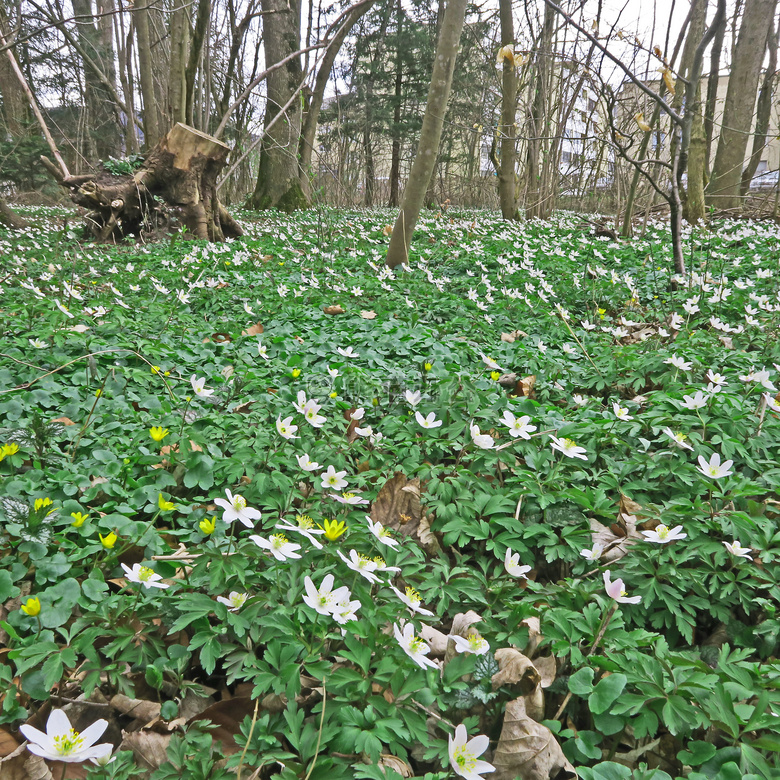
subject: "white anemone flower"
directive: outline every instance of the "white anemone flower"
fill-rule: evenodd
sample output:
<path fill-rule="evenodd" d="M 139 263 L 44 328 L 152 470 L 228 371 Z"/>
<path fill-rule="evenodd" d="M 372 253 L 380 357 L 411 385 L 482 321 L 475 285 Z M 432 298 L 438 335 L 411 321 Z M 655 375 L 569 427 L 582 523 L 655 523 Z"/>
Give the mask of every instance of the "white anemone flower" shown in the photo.
<path fill-rule="evenodd" d="M 318 413 L 321 407 L 313 398 L 306 403 L 303 412 L 304 416 L 307 422 L 316 428 L 320 428 L 326 422 L 326 418 Z"/>
<path fill-rule="evenodd" d="M 421 402 L 422 395 L 420 391 L 414 391 L 406 390 L 404 396 L 406 401 L 413 407 L 417 406 Z"/>
<path fill-rule="evenodd" d="M 244 593 L 235 591 L 231 591 L 228 597 L 218 596 L 216 600 L 228 607 L 228 611 L 232 612 L 236 612 L 242 607 L 249 597 L 248 593 Z"/>
<path fill-rule="evenodd" d="M 751 550 L 750 548 L 743 548 L 738 540 L 735 540 L 731 543 L 723 541 L 723 544 L 731 555 L 753 561 L 750 554 Z"/>
<path fill-rule="evenodd" d="M 304 454 L 296 457 L 299 466 L 302 470 L 307 472 L 311 472 L 315 471 L 320 468 L 320 464 L 311 460 L 308 454 Z"/>
<path fill-rule="evenodd" d="M 194 374 L 190 380 L 194 392 L 198 397 L 205 398 L 211 397 L 216 392 L 212 389 L 205 387 L 206 377 L 198 378 Z"/>
<path fill-rule="evenodd" d="M 476 424 L 470 424 L 470 433 L 473 443 L 478 447 L 482 449 L 493 449 L 495 442 L 492 436 L 488 434 L 482 434 L 478 425 Z"/>
<path fill-rule="evenodd" d="M 425 418 L 419 411 L 415 411 L 415 418 L 420 426 L 426 429 L 431 429 L 439 427 L 443 424 L 443 420 L 437 420 L 435 412 L 431 412 Z"/>
<path fill-rule="evenodd" d="M 226 523 L 230 523 L 238 520 L 247 527 L 251 528 L 254 524 L 253 521 L 261 519 L 262 515 L 260 511 L 247 506 L 246 499 L 239 494 L 233 495 L 229 489 L 225 489 L 227 499 L 218 498 L 214 499 L 214 503 L 223 508 L 222 520 Z"/>
<path fill-rule="evenodd" d="M 629 413 L 628 407 L 621 407 L 618 402 L 613 402 L 613 412 L 617 419 L 624 421 L 629 421 L 633 419 L 633 418 Z"/>
<path fill-rule="evenodd" d="M 624 587 L 623 579 L 619 579 L 612 581 L 610 579 L 610 570 L 605 570 L 603 574 L 604 583 L 607 594 L 618 603 L 628 603 L 635 604 L 641 602 L 641 596 L 628 597 L 627 592 Z"/>
<path fill-rule="evenodd" d="M 377 570 L 377 566 L 376 562 L 361 554 L 352 548 L 349 553 L 349 557 L 344 556 L 341 550 L 337 550 L 337 554 L 347 565 L 351 569 L 372 583 L 382 582 L 373 572 Z"/>
<path fill-rule="evenodd" d="M 162 576 L 156 573 L 149 567 L 143 566 L 139 563 L 135 563 L 131 568 L 123 563 L 121 565 L 124 571 L 127 580 L 133 582 L 143 585 L 145 589 L 156 588 L 165 589 L 170 586 L 162 582 Z"/>
<path fill-rule="evenodd" d="M 700 389 L 692 396 L 684 395 L 681 404 L 684 408 L 691 410 L 696 410 L 706 406 L 708 398 Z"/>
<path fill-rule="evenodd" d="M 348 358 L 357 358 L 361 356 L 357 353 L 353 350 L 352 345 L 344 349 L 337 347 L 336 351 L 343 357 Z"/>
<path fill-rule="evenodd" d="M 430 651 L 430 647 L 420 638 L 414 635 L 414 627 L 412 623 L 408 622 L 403 627 L 403 631 L 400 630 L 397 624 L 393 624 L 394 635 L 396 640 L 407 655 L 419 666 L 424 669 L 427 666 L 433 668 L 438 668 L 437 664 L 432 660 L 426 657 Z"/>
<path fill-rule="evenodd" d="M 369 530 L 380 542 L 392 548 L 396 548 L 399 546 L 399 542 L 395 539 L 392 536 L 391 530 L 387 528 L 379 521 L 374 522 L 370 516 L 365 515 L 368 524 Z"/>
<path fill-rule="evenodd" d="M 419 593 L 413 588 L 408 585 L 405 589 L 405 593 L 400 592 L 398 589 L 391 585 L 390 587 L 399 599 L 411 609 L 412 611 L 422 615 L 433 616 L 434 613 L 420 606 L 421 600 Z"/>
<path fill-rule="evenodd" d="M 669 364 L 679 370 L 687 371 L 691 370 L 692 366 L 692 362 L 687 362 L 682 358 L 674 354 L 668 358 L 663 361 L 665 364 Z"/>
<path fill-rule="evenodd" d="M 594 543 L 592 549 L 585 549 L 580 551 L 580 554 L 588 560 L 591 561 L 598 561 L 601 557 L 604 551 L 604 546 L 599 543 Z"/>
<path fill-rule="evenodd" d="M 340 495 L 334 494 L 329 494 L 329 497 L 342 504 L 355 506 L 368 504 L 370 500 L 362 498 L 362 497 L 352 492 L 345 492 Z"/>
<path fill-rule="evenodd" d="M 261 357 L 266 360 L 270 360 L 270 356 L 267 353 L 267 346 L 261 343 L 263 342 L 258 342 L 257 346 L 258 348 L 258 352 Z"/>
<path fill-rule="evenodd" d="M 292 416 L 289 416 L 282 421 L 279 415 L 277 418 L 276 425 L 277 430 L 280 435 L 287 440 L 290 440 L 300 438 L 299 436 L 294 435 L 298 428 L 298 426 L 292 425 Z"/>
<path fill-rule="evenodd" d="M 302 534 L 312 543 L 315 548 L 322 549 L 323 545 L 314 537 L 325 533 L 323 529 L 316 528 L 313 520 L 310 516 L 297 514 L 295 520 L 295 526 L 291 523 L 278 523 L 275 527 L 280 530 L 291 531 Z"/>
<path fill-rule="evenodd" d="M 466 653 L 482 655 L 488 652 L 490 648 L 489 644 L 482 636 L 477 633 L 471 633 L 467 638 L 457 635 L 448 635 L 448 639 L 451 639 L 455 645 L 455 649 L 457 653 Z"/>
<path fill-rule="evenodd" d="M 348 586 L 342 586 L 333 591 L 334 578 L 333 574 L 327 574 L 318 589 L 308 575 L 304 579 L 305 594 L 303 598 L 304 602 L 318 613 L 324 615 L 332 615 L 338 608 L 340 603 L 348 599 L 350 595 Z"/>
<path fill-rule="evenodd" d="M 47 721 L 45 733 L 29 725 L 22 725 L 19 730 L 28 741 L 27 747 L 29 751 L 46 759 L 70 763 L 90 760 L 97 762 L 108 758 L 114 749 L 111 743 L 94 744 L 104 733 L 108 725 L 107 720 L 99 719 L 79 733 L 74 730 L 66 714 L 61 710 L 52 710 Z"/>
<path fill-rule="evenodd" d="M 767 407 L 776 412 L 780 412 L 780 405 L 774 397 L 769 393 L 764 393 L 763 396 Z"/>
<path fill-rule="evenodd" d="M 298 559 L 302 556 L 295 551 L 300 549 L 301 545 L 289 541 L 284 534 L 280 533 L 271 535 L 268 540 L 258 535 L 250 535 L 249 537 L 257 546 L 270 551 L 273 556 L 278 560 L 283 562 L 288 558 Z"/>
<path fill-rule="evenodd" d="M 531 571 L 532 567 L 528 565 L 520 565 L 519 563 L 520 553 L 512 553 L 511 548 L 507 548 L 504 561 L 505 570 L 512 576 L 519 577 L 526 579 L 527 572 Z"/>
<path fill-rule="evenodd" d="M 682 449 L 693 450 L 693 447 L 687 443 L 687 435 L 680 432 L 674 432 L 669 427 L 663 428 L 663 433 L 670 438 L 674 442 L 676 446 Z"/>
<path fill-rule="evenodd" d="M 551 435 L 551 446 L 553 450 L 558 450 L 568 457 L 581 459 L 587 461 L 587 450 L 584 448 L 579 446 L 572 440 L 568 438 L 564 438 L 562 439 Z"/>
<path fill-rule="evenodd" d="M 497 364 L 493 359 L 487 356 L 480 352 L 480 356 L 483 362 L 488 369 L 493 370 L 504 371 L 504 369 Z"/>
<path fill-rule="evenodd" d="M 699 464 L 698 469 L 703 475 L 713 479 L 717 479 L 731 475 L 734 472 L 730 469 L 733 464 L 733 460 L 728 460 L 722 463 L 721 462 L 719 453 L 713 453 L 708 462 L 702 455 L 698 456 L 698 460 Z"/>
<path fill-rule="evenodd" d="M 331 464 L 321 475 L 321 486 L 324 488 L 331 488 L 335 490 L 339 490 L 347 486 L 347 480 L 344 478 L 346 474 L 346 470 L 336 472 L 335 467 Z"/>
<path fill-rule="evenodd" d="M 527 440 L 531 438 L 530 434 L 538 429 L 537 427 L 529 424 L 531 420 L 530 416 L 526 415 L 517 418 L 510 410 L 505 410 L 501 420 L 509 429 L 509 434 L 514 438 L 522 438 Z"/>
<path fill-rule="evenodd" d="M 682 532 L 683 525 L 676 526 L 670 530 L 665 524 L 660 524 L 653 530 L 646 530 L 641 532 L 647 541 L 659 544 L 667 544 L 675 540 L 687 538 L 687 534 Z"/>
<path fill-rule="evenodd" d="M 478 760 L 489 746 L 489 738 L 482 734 L 469 740 L 465 725 L 461 724 L 456 727 L 454 738 L 450 736 L 448 749 L 450 766 L 456 774 L 469 780 L 481 780 L 482 775 L 495 771 L 495 767 L 486 761 Z"/>
<path fill-rule="evenodd" d="M 298 391 L 296 401 L 292 403 L 296 411 L 304 415 L 305 411 L 307 402 L 307 398 L 306 394 L 304 390 Z"/>

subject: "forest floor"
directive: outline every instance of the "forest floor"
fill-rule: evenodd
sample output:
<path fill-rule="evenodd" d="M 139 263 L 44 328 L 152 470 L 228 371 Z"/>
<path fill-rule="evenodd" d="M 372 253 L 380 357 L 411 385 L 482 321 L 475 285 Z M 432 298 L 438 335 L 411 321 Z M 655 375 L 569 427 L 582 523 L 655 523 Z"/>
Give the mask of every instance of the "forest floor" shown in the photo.
<path fill-rule="evenodd" d="M 155 780 L 398 778 L 477 777 L 495 767 L 493 778 L 693 778 L 777 778 L 780 743 L 780 228 L 771 222 L 725 222 L 685 235 L 687 274 L 674 279 L 667 229 L 651 222 L 644 237 L 618 242 L 591 236 L 592 227 L 571 213 L 547 222 L 506 223 L 486 212 L 428 213 L 419 223 L 409 269 L 384 269 L 391 212 L 321 210 L 243 220 L 246 238 L 217 245 L 174 239 L 150 246 L 81 244 L 58 209 L 28 209 L 33 230 L 0 233 L 0 689 L 0 778 L 18 780 L 151 777 Z"/>

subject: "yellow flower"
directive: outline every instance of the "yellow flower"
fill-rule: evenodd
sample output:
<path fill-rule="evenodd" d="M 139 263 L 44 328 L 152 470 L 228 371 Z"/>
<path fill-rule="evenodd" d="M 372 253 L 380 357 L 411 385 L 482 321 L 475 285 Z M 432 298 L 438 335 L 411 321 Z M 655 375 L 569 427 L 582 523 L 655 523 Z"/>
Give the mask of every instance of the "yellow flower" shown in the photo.
<path fill-rule="evenodd" d="M 215 531 L 216 525 L 216 518 L 212 517 L 211 519 L 205 518 L 199 522 L 199 530 L 206 535 L 210 535 Z"/>
<path fill-rule="evenodd" d="M 427 372 L 431 370 L 433 366 L 432 363 L 428 362 L 426 362 L 423 367 L 426 372 Z"/>
<path fill-rule="evenodd" d="M 38 597 L 31 597 L 21 607 L 21 611 L 25 614 L 32 617 L 37 616 L 41 610 L 41 605 Z"/>
<path fill-rule="evenodd" d="M 101 389 L 97 389 L 95 392 L 95 396 L 99 398 L 102 394 L 102 390 Z"/>
<path fill-rule="evenodd" d="M 0 462 L 7 456 L 13 455 L 17 453 L 19 449 L 18 445 L 15 443 L 4 444 L 0 449 Z"/>
<path fill-rule="evenodd" d="M 48 498 L 39 498 L 35 500 L 34 505 L 34 511 L 36 512 L 52 505 L 52 499 Z M 49 509 L 45 514 L 46 516 L 52 513 L 55 509 Z"/>
<path fill-rule="evenodd" d="M 116 543 L 118 536 L 113 532 L 111 532 L 104 537 L 103 535 L 99 534 L 100 541 L 105 549 L 112 549 Z"/>
<path fill-rule="evenodd" d="M 70 514 L 74 519 L 70 526 L 78 528 L 81 527 L 88 518 L 88 515 L 83 514 L 79 512 L 74 512 Z"/>
<path fill-rule="evenodd" d="M 169 429 L 158 426 L 154 426 L 149 429 L 150 436 L 153 440 L 157 442 L 161 441 L 170 433 Z"/>
<path fill-rule="evenodd" d="M 324 536 L 330 541 L 336 541 L 347 529 L 346 523 L 343 521 L 332 520 L 325 519 L 323 529 L 325 531 Z"/>
<path fill-rule="evenodd" d="M 336 391 L 332 391 L 329 395 L 330 398 L 334 399 L 338 397 L 338 393 Z"/>
<path fill-rule="evenodd" d="M 158 506 L 161 511 L 171 511 L 175 509 L 175 504 L 171 502 L 164 499 L 162 493 L 159 493 L 158 498 Z"/>
<path fill-rule="evenodd" d="M 493 381 L 497 381 L 500 377 L 501 375 L 499 371 L 495 370 L 491 372 L 490 376 Z"/>
<path fill-rule="evenodd" d="M 301 369 L 298 368 L 294 368 L 291 373 L 292 378 L 297 378 L 299 377 L 301 373 Z"/>
<path fill-rule="evenodd" d="M 379 399 L 376 397 L 375 396 L 372 400 L 372 405 L 376 407 L 377 406 L 379 405 Z"/>
<path fill-rule="evenodd" d="M 152 365 L 151 368 L 151 372 L 154 374 L 159 374 L 160 372 L 160 368 L 161 367 Z"/>
<path fill-rule="evenodd" d="M 606 313 L 606 309 L 599 308 L 598 311 L 598 312 L 600 319 L 604 319 L 604 317 Z"/>

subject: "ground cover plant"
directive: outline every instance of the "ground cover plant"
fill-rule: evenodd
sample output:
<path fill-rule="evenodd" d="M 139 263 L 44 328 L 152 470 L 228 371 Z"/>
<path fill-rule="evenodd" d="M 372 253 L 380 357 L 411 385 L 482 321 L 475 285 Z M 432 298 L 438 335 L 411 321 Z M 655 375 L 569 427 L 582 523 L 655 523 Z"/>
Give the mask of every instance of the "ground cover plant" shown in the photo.
<path fill-rule="evenodd" d="M 433 213 L 422 219 L 409 269 L 383 270 L 389 213 L 314 211 L 245 222 L 246 239 L 214 245 L 188 242 L 106 248 L 80 244 L 57 210 L 31 212 L 35 230 L 1 234 L 0 477 L 1 544 L 0 777 L 296 778 L 474 777 L 515 778 L 777 778 L 780 743 L 780 563 L 779 230 L 773 223 L 728 222 L 686 236 L 687 274 L 672 277 L 668 233 L 659 224 L 631 243 L 591 237 L 576 215 L 510 225 L 484 213 Z"/>

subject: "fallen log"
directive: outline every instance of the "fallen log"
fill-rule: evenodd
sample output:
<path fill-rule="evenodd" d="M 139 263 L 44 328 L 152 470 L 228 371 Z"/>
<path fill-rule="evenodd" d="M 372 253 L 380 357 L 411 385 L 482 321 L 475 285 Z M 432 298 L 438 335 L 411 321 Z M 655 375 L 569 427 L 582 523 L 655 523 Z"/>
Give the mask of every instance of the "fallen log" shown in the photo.
<path fill-rule="evenodd" d="M 87 229 L 97 241 L 116 241 L 131 235 L 147 240 L 159 239 L 183 228 L 190 237 L 215 242 L 243 235 L 241 227 L 219 201 L 216 188 L 218 175 L 226 163 L 230 148 L 221 141 L 178 122 L 171 130 L 149 153 L 140 168 L 132 174 L 121 176 L 109 174 L 89 174 L 63 177 L 58 168 L 45 158 L 41 158 L 45 166 L 60 185 L 68 190 L 72 201 L 86 210 L 84 221 Z"/>

